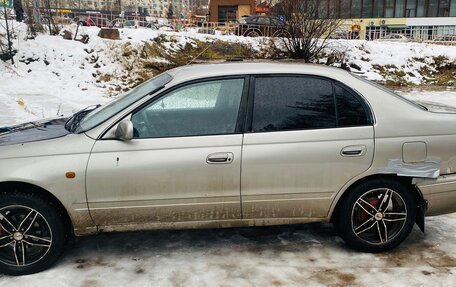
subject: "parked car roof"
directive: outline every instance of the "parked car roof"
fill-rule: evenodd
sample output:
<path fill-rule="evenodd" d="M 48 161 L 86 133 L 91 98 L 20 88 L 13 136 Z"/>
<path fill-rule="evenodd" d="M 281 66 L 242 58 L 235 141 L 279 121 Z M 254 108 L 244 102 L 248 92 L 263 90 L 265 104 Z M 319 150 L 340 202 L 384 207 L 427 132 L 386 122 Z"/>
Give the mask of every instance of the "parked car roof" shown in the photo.
<path fill-rule="evenodd" d="M 350 74 L 346 71 L 342 69 L 315 64 L 289 63 L 256 62 L 243 62 L 239 63 L 200 64 L 177 68 L 167 72 L 176 79 L 184 81 L 203 77 L 218 76 L 224 76 L 244 74 L 269 74 L 273 73 L 282 74 L 306 74 L 319 75 L 328 77 L 343 76 L 349 76 Z"/>

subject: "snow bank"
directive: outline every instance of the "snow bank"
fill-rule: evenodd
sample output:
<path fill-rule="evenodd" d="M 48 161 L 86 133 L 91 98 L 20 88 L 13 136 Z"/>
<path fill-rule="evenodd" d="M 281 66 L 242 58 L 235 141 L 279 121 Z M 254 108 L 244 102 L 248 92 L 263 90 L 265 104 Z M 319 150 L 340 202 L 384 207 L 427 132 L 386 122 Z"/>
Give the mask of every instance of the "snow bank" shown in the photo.
<path fill-rule="evenodd" d="M 108 101 L 110 96 L 119 94 L 162 70 L 180 64 L 166 55 L 177 53 L 177 58 L 186 53 L 189 45 L 195 47 L 199 43 L 213 43 L 219 40 L 234 46 L 239 45 L 252 48 L 253 57 L 264 57 L 272 47 L 269 39 L 232 36 L 199 34 L 194 32 L 168 32 L 143 29 L 120 29 L 121 40 L 107 40 L 98 37 L 99 27 L 79 27 L 78 38 L 84 34 L 89 36 L 87 45 L 78 41 L 66 40 L 59 36 L 39 35 L 34 40 L 27 40 L 27 28 L 23 23 L 11 22 L 15 33 L 14 46 L 18 51 L 14 66 L 9 62 L 0 62 L 0 102 L 0 112 L 9 115 L 7 120 L 5 115 L 3 121 L 13 122 L 17 119 L 33 119 L 63 115 L 67 115 L 88 105 Z M 406 83 L 420 84 L 440 65 L 444 65 L 456 61 L 456 49 L 452 47 L 414 43 L 395 43 L 340 40 L 331 40 L 325 54 L 336 53 L 357 72 L 372 80 L 385 81 L 399 73 Z M 74 34 L 76 26 L 72 25 L 65 28 Z M 145 53 L 146 48 L 155 53 Z M 13 111 L 7 114 L 6 109 Z M 0 34 L 4 27 L 0 26 Z"/>
<path fill-rule="evenodd" d="M 210 230 L 159 231 L 139 233 L 107 234 L 83 238 L 75 245 L 69 246 L 63 258 L 55 267 L 38 274 L 14 278 L 0 275 L 0 286 L 130 286 L 348 286 L 453 286 L 456 281 L 456 213 L 427 219 L 427 232 L 423 235 L 416 227 L 405 242 L 396 250 L 382 254 L 365 254 L 348 250 L 329 224 Z M 34 40 L 24 41 L 25 33 L 23 26 L 15 24 L 18 35 L 14 43 L 19 50 L 16 65 L 0 62 L 0 126 L 64 114 L 69 114 L 88 105 L 105 102 L 110 99 L 106 96 L 111 81 L 118 81 L 114 74 L 121 74 L 125 66 L 113 60 L 120 46 L 128 42 L 138 46 L 159 36 L 162 32 L 143 30 L 122 30 L 122 41 L 103 40 L 96 37 L 98 28 L 82 28 L 80 32 L 90 36 L 88 45 L 42 34 Z M 456 49 L 422 44 L 381 43 L 354 41 L 332 41 L 333 48 L 347 53 L 348 59 L 361 67 L 367 77 L 377 80 L 385 79 L 373 66 L 377 64 L 403 66 L 412 73 L 427 61 L 442 55 L 454 61 Z M 207 36 L 188 33 L 165 33 L 169 50 L 198 39 L 206 42 L 217 39 L 252 45 L 259 51 L 265 42 L 261 39 L 227 36 Z M 456 108 L 456 91 L 412 91 L 401 91 L 404 96 L 417 101 L 446 104 Z M 100 77 L 107 74 L 114 75 L 110 81 L 100 81 Z M 425 58 L 424 62 L 409 62 L 415 57 Z M 419 82 L 420 74 L 414 78 Z"/>

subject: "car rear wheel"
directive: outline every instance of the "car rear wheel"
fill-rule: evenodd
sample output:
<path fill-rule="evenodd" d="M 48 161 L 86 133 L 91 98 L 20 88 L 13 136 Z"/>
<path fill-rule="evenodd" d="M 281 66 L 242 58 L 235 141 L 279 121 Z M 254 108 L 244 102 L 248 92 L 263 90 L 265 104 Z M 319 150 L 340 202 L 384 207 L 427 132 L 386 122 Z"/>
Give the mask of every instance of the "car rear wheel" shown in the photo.
<path fill-rule="evenodd" d="M 5 274 L 14 275 L 22 275 L 35 273 L 46 269 L 56 262 L 62 253 L 65 245 L 65 228 L 60 214 L 56 208 L 33 194 L 15 193 L 4 193 L 0 195 L 0 271 Z"/>
<path fill-rule="evenodd" d="M 262 36 L 260 31 L 255 29 L 250 29 L 252 30 L 247 30 L 244 34 L 244 36 L 251 37 L 258 37 Z"/>
<path fill-rule="evenodd" d="M 411 192 L 407 187 L 399 182 L 388 179 L 377 179 L 360 184 L 350 191 L 341 204 L 336 218 L 335 223 L 340 235 L 349 246 L 355 249 L 366 252 L 382 252 L 392 249 L 404 241 L 411 231 L 413 227 L 416 214 L 416 204 Z"/>

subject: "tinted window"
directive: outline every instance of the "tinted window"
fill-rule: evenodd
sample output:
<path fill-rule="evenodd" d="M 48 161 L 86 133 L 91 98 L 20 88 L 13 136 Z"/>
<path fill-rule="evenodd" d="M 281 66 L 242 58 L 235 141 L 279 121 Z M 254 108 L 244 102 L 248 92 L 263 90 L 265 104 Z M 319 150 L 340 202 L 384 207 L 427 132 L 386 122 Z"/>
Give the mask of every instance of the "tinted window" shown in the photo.
<path fill-rule="evenodd" d="M 212 135 L 217 134 L 231 134 L 235 132 L 236 125 L 241 98 L 243 89 L 244 79 L 229 79 L 227 80 L 217 80 L 206 82 L 191 84 L 177 89 L 164 96 L 132 115 L 132 121 L 134 128 L 134 138 L 140 138 L 172 137 L 185 136 Z"/>
<path fill-rule="evenodd" d="M 336 126 L 335 107 L 331 81 L 309 77 L 299 77 L 285 76 L 283 77 L 271 77 L 257 78 L 255 82 L 255 92 L 253 118 L 252 127 L 255 132 L 307 129 L 333 128 Z"/>
<path fill-rule="evenodd" d="M 351 93 L 345 89 L 335 84 L 336 100 L 337 109 L 338 117 L 338 127 L 359 126 L 368 125 L 370 122 L 365 109 L 361 101 L 355 96 Z"/>
<path fill-rule="evenodd" d="M 257 20 L 258 24 L 265 25 L 270 25 L 270 21 L 269 18 L 265 17 L 261 17 L 257 18 Z"/>
<path fill-rule="evenodd" d="M 280 21 L 281 20 L 275 18 L 271 18 L 270 20 L 271 20 L 272 25 L 274 25 L 279 26 L 284 24 Z"/>

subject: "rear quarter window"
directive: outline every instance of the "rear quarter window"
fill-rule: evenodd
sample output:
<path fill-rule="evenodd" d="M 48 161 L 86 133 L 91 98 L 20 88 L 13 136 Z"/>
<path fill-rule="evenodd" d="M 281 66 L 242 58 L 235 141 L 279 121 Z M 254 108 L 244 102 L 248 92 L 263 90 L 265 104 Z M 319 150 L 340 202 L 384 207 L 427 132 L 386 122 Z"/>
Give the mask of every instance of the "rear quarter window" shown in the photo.
<path fill-rule="evenodd" d="M 338 123 L 338 127 L 364 126 L 370 124 L 368 113 L 362 101 L 359 97 L 354 95 L 353 93 L 335 83 L 334 88 L 336 98 L 336 102 Z"/>

